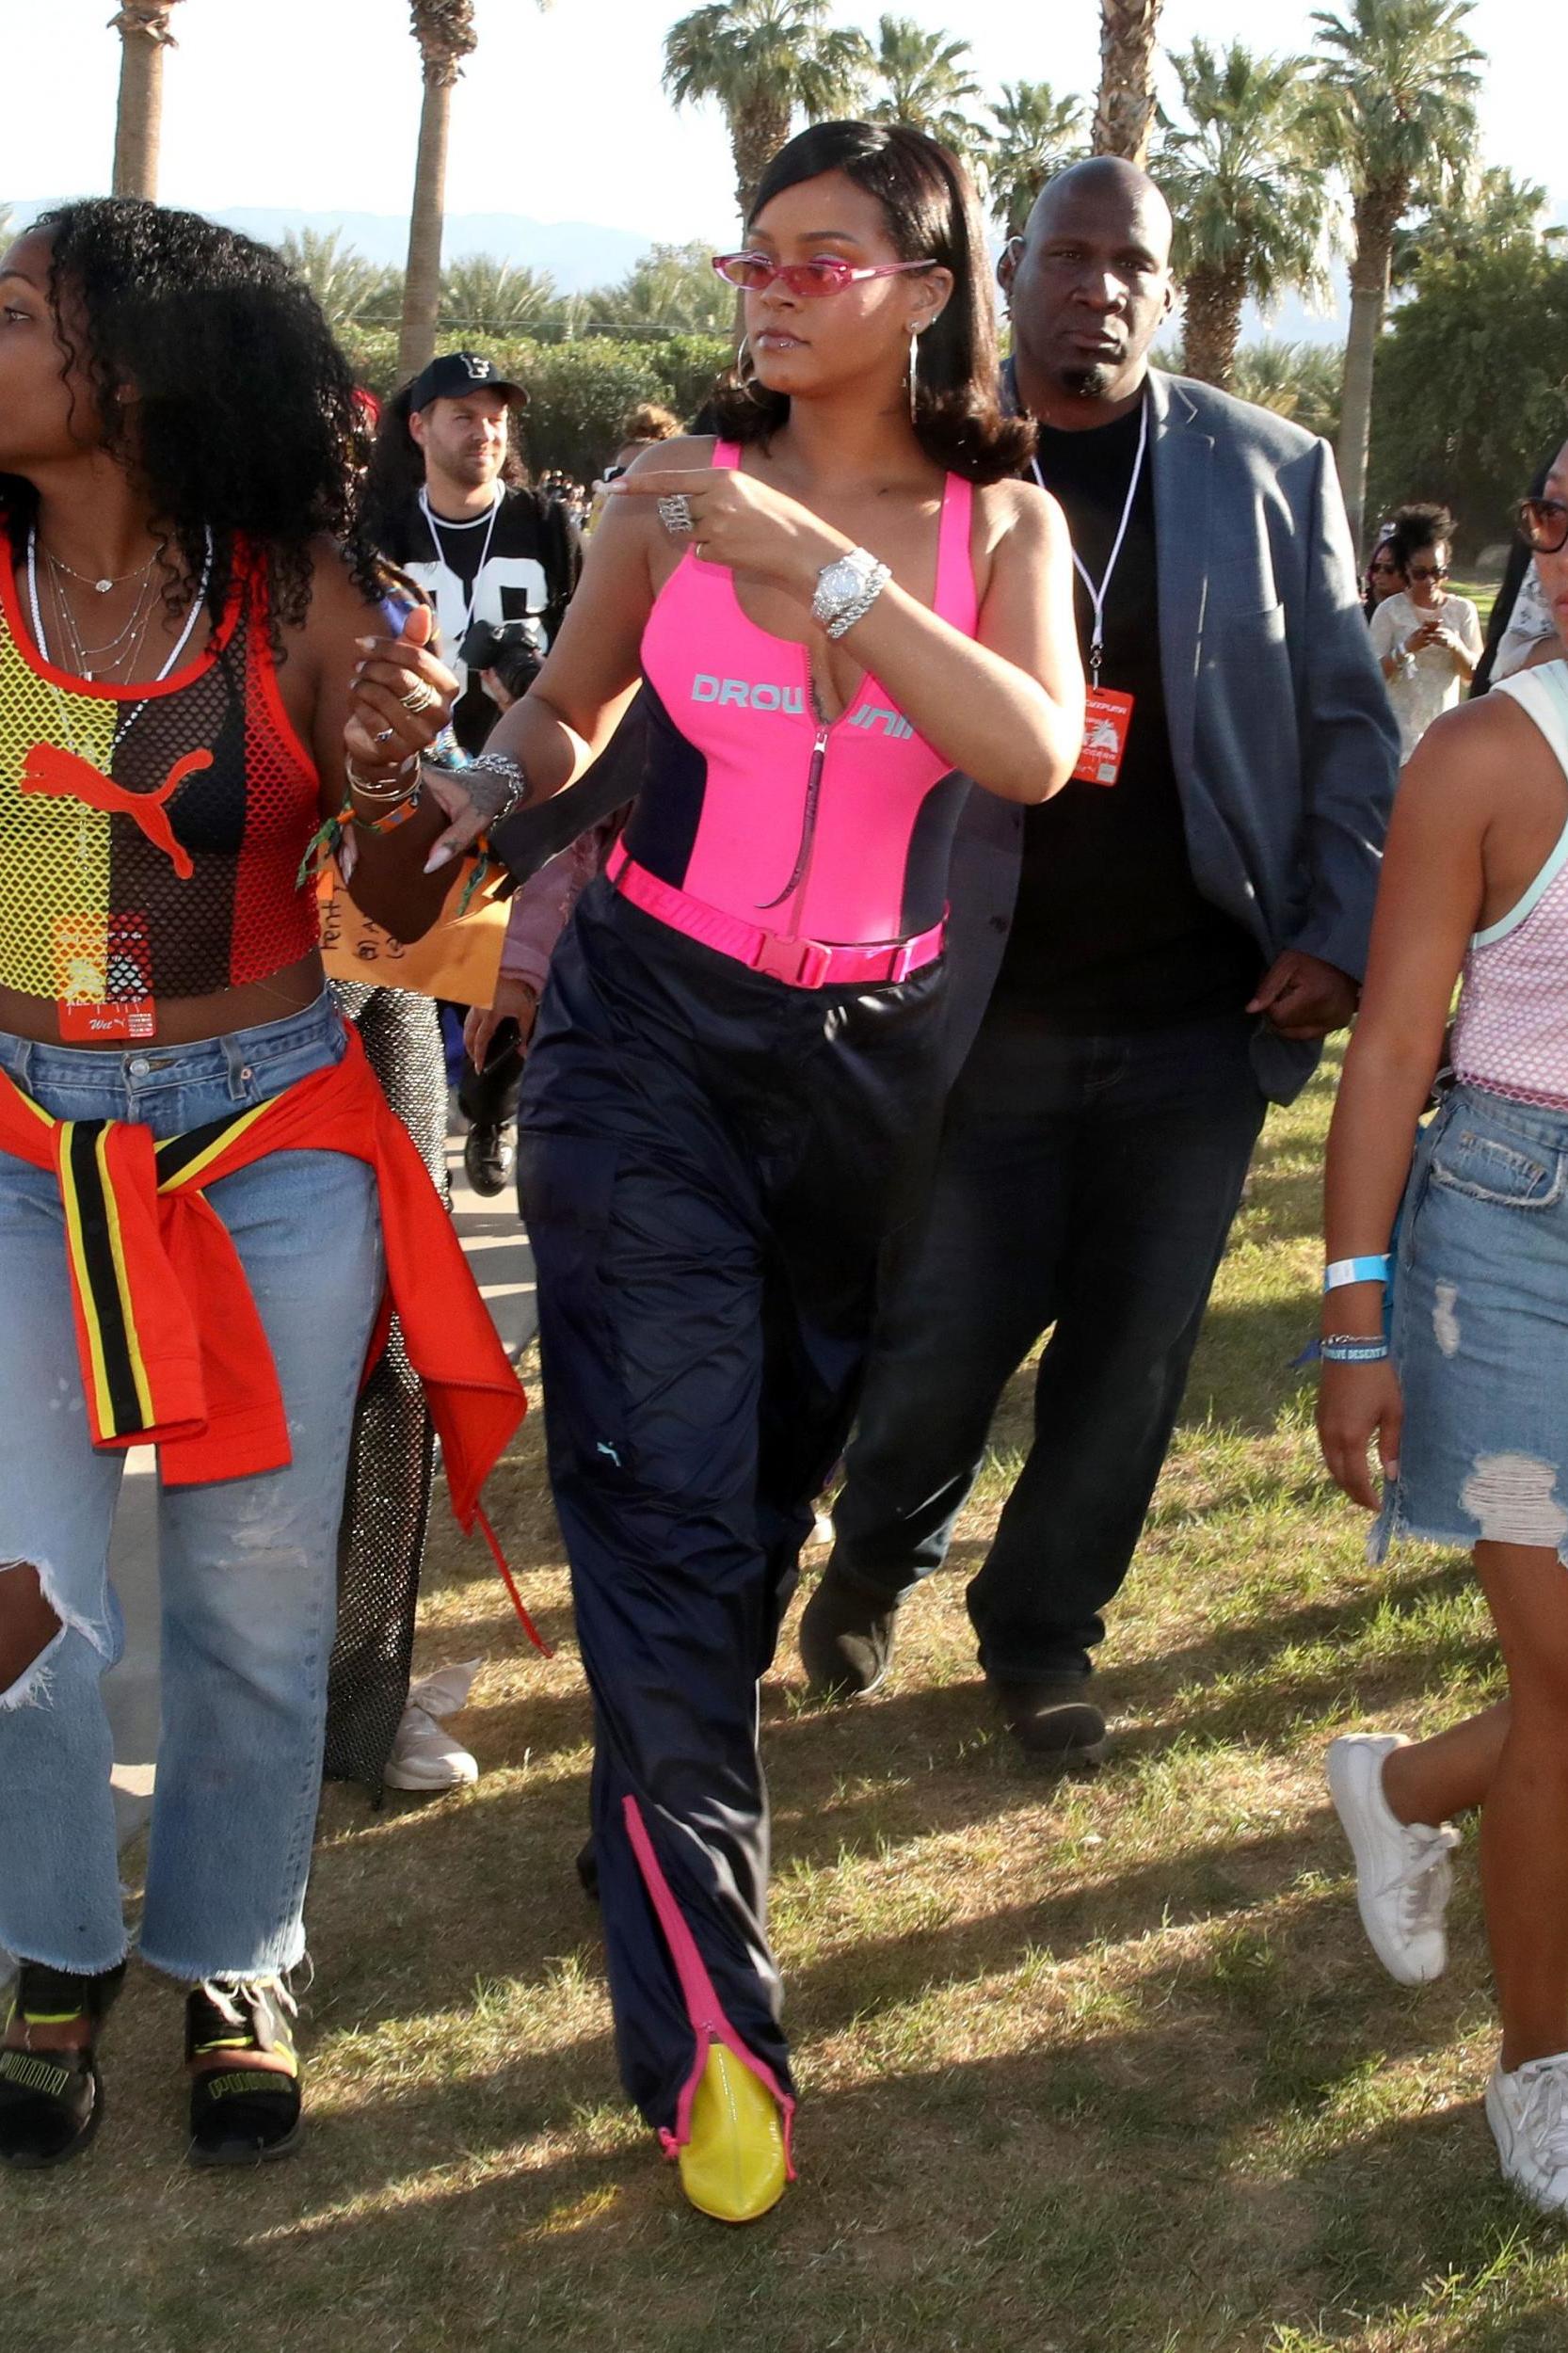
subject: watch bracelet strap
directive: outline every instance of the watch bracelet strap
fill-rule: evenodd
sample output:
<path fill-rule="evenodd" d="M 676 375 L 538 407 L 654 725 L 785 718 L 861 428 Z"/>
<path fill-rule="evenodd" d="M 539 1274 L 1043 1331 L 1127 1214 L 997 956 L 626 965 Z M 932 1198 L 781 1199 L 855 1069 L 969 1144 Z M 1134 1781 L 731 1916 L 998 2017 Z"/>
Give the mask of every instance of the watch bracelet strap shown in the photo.
<path fill-rule="evenodd" d="M 830 639 L 838 640 L 870 610 L 891 577 L 889 568 L 879 562 L 855 600 L 825 623 L 825 632 Z"/>

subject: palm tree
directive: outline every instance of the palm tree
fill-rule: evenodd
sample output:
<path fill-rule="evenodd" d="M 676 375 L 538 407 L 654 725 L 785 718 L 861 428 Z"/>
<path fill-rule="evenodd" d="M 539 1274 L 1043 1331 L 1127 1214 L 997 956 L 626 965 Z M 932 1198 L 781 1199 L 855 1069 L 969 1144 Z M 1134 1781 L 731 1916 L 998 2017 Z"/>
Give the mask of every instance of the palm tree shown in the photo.
<path fill-rule="evenodd" d="M 598 322 L 688 334 L 723 334 L 730 328 L 733 316 L 732 294 L 712 270 L 709 247 L 702 242 L 654 244 L 620 280 L 599 291 L 593 297 L 592 317 Z"/>
<path fill-rule="evenodd" d="M 1085 102 L 1071 94 L 1058 98 L 1049 84 L 1024 81 L 1002 87 L 1001 100 L 991 106 L 996 127 L 990 137 L 988 160 L 992 210 L 1009 237 L 1022 232 L 1039 190 L 1054 174 L 1085 154 Z"/>
<path fill-rule="evenodd" d="M 176 44 L 168 24 L 175 0 L 127 0 L 108 24 L 121 37 L 121 54 L 112 185 L 114 195 L 155 199 L 157 191 L 165 50 Z"/>
<path fill-rule="evenodd" d="M 1349 0 L 1340 16 L 1320 9 L 1314 14 L 1326 152 L 1349 180 L 1352 205 L 1351 306 L 1338 447 L 1339 469 L 1353 533 L 1360 534 L 1370 434 L 1374 360 L 1388 301 L 1392 255 L 1400 224 L 1414 201 L 1437 196 L 1464 167 L 1476 140 L 1477 67 L 1485 61 L 1464 30 L 1474 0 Z"/>
<path fill-rule="evenodd" d="M 1568 232 L 1562 227 L 1543 227 L 1542 218 L 1549 200 L 1544 186 L 1517 179 L 1507 168 L 1494 167 L 1464 174 L 1464 183 L 1449 200 L 1432 208 L 1416 225 L 1402 227 L 1396 237 L 1391 264 L 1391 285 L 1401 292 L 1415 280 L 1424 259 L 1432 254 L 1473 260 L 1521 241 L 1561 240 Z"/>
<path fill-rule="evenodd" d="M 343 243 L 341 231 L 323 232 L 307 228 L 298 232 L 287 232 L 279 248 L 293 270 L 310 287 L 334 333 L 349 324 L 390 323 L 396 318 L 401 302 L 402 283 L 398 271 L 371 262 L 353 246 Z"/>
<path fill-rule="evenodd" d="M 1101 76 L 1093 133 L 1094 152 L 1119 155 L 1142 166 L 1146 160 L 1155 117 L 1154 70 L 1157 28 L 1161 0 L 1101 0 Z"/>
<path fill-rule="evenodd" d="M 442 328 L 470 329 L 498 335 L 514 334 L 556 316 L 559 305 L 558 289 L 549 274 L 484 252 L 458 257 L 441 275 L 438 320 Z"/>
<path fill-rule="evenodd" d="M 870 120 L 904 123 L 921 130 L 965 158 L 972 168 L 978 166 L 987 140 L 984 129 L 960 109 L 982 95 L 982 87 L 964 62 L 970 55 L 970 44 L 941 30 L 927 31 L 913 20 L 884 13 L 880 18 L 872 70 L 887 92 L 869 107 Z"/>
<path fill-rule="evenodd" d="M 1156 170 L 1176 216 L 1175 268 L 1185 292 L 1184 363 L 1187 373 L 1226 389 L 1231 382 L 1244 302 L 1249 296 L 1267 310 L 1288 288 L 1322 292 L 1328 199 L 1324 166 L 1314 157 L 1312 93 L 1300 58 L 1259 58 L 1240 41 L 1219 54 L 1197 39 L 1189 50 L 1172 56 L 1191 128 L 1171 130 L 1160 152 Z"/>
<path fill-rule="evenodd" d="M 672 24 L 665 38 L 663 84 L 676 106 L 714 99 L 728 118 L 742 223 L 749 219 L 761 172 L 788 137 L 797 110 L 815 121 L 848 111 L 859 101 L 871 62 L 870 48 L 860 33 L 834 28 L 829 22 L 829 0 L 711 0 Z"/>
<path fill-rule="evenodd" d="M 472 0 L 410 0 L 411 28 L 422 56 L 424 88 L 405 279 L 398 365 L 404 375 L 416 373 L 433 356 L 440 297 L 446 159 L 450 127 L 451 95 L 464 58 L 476 47 Z"/>
<path fill-rule="evenodd" d="M 1231 388 L 1238 396 L 1291 419 L 1320 438 L 1332 440 L 1337 430 L 1343 355 L 1337 347 L 1266 339 L 1240 349 L 1236 355 Z"/>

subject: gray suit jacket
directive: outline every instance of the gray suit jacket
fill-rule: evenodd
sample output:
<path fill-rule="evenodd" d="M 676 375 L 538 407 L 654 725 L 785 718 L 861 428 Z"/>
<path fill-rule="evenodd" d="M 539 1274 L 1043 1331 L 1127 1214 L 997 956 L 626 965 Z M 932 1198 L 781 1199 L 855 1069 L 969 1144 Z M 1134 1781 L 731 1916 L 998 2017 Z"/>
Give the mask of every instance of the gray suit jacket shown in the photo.
<path fill-rule="evenodd" d="M 1303 950 L 1359 978 L 1363 972 L 1384 830 L 1399 770 L 1399 739 L 1367 630 L 1337 476 L 1328 445 L 1285 420 L 1195 381 L 1151 371 L 1151 455 L 1157 533 L 1161 665 L 1172 748 L 1194 879 L 1203 895 L 1251 932 L 1265 965 L 1288 948 Z M 997 979 L 1016 898 L 1023 833 L 1022 809 L 975 789 L 961 818 L 951 887 L 949 1063 L 954 1076 L 968 1054 Z M 1278 1038 L 1261 1023 L 1252 1052 L 1260 1085 L 1272 1100 L 1289 1101 L 1311 1075 L 1319 1049 Z"/>

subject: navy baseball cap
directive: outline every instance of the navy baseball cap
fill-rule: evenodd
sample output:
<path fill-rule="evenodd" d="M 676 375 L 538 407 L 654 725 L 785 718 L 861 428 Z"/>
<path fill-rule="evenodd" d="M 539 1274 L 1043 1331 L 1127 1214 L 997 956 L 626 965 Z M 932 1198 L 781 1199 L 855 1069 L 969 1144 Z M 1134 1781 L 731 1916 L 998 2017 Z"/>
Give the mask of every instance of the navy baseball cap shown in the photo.
<path fill-rule="evenodd" d="M 525 388 L 503 376 L 490 357 L 476 353 L 462 351 L 438 356 L 415 377 L 410 388 L 409 412 L 422 411 L 440 397 L 460 398 L 481 388 L 504 392 L 514 407 L 527 407 Z"/>

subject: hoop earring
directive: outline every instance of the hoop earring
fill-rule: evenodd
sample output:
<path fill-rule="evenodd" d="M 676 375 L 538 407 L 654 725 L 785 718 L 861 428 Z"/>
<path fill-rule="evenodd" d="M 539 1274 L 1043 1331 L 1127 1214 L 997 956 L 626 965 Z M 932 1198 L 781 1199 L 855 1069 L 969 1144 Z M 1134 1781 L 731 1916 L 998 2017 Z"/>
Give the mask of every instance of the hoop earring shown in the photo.
<path fill-rule="evenodd" d="M 767 400 L 766 387 L 759 388 L 754 359 L 750 351 L 748 336 L 744 334 L 738 346 L 734 364 L 737 379 L 748 398 L 760 406 Z"/>

